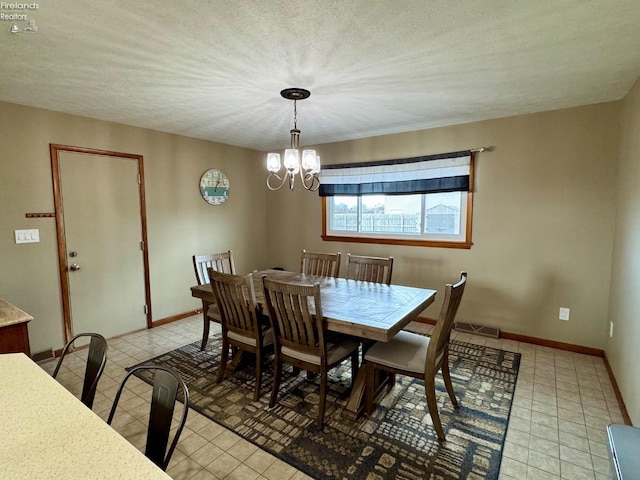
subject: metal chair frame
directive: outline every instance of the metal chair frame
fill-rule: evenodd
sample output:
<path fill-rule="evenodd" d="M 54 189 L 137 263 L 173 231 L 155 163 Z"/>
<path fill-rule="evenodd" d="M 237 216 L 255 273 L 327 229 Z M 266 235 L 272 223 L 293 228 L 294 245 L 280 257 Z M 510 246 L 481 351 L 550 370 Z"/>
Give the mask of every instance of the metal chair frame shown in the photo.
<path fill-rule="evenodd" d="M 131 376 L 142 370 L 155 371 L 154 375 L 152 395 L 150 405 L 150 412 L 145 451 L 145 455 L 159 467 L 163 470 L 166 470 L 186 422 L 189 406 L 189 391 L 185 383 L 177 372 L 171 368 L 159 365 L 146 364 L 134 367 L 126 374 L 117 391 L 107 422 L 110 426 L 115 413 L 124 387 Z M 184 397 L 182 416 L 168 450 L 167 448 L 178 391 L 178 386 L 182 389 Z"/>
<path fill-rule="evenodd" d="M 63 349 L 53 373 L 51 377 L 56 378 L 66 355 L 77 339 L 84 337 L 91 337 L 89 346 L 81 396 L 81 402 L 91 409 L 92 409 L 99 380 L 105 368 L 108 356 L 108 345 L 106 339 L 101 335 L 97 333 L 79 333 L 69 340 Z"/>

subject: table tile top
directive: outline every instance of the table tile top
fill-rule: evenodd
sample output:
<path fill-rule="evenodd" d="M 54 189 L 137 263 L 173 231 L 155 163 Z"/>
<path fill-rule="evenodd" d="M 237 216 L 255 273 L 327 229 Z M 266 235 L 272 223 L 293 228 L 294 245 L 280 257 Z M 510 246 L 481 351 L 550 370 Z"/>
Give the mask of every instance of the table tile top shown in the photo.
<path fill-rule="evenodd" d="M 395 285 L 389 285 L 336 278 L 321 277 L 291 272 L 271 270 L 253 272 L 254 289 L 257 302 L 264 305 L 264 301 L 261 281 L 263 274 L 277 280 L 305 284 L 319 283 L 321 288 L 321 297 L 323 313 L 327 320 L 329 330 L 379 341 L 388 341 L 409 322 L 434 301 L 436 291 L 427 289 Z M 192 294 L 200 298 L 208 296 L 211 301 L 215 301 L 209 284 L 192 288 Z"/>

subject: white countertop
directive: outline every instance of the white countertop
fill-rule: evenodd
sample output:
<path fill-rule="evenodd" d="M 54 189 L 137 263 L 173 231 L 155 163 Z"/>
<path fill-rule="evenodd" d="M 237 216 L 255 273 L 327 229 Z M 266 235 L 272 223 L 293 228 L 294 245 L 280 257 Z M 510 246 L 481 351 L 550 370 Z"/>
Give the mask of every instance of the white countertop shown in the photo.
<path fill-rule="evenodd" d="M 16 324 L 27 322 L 33 320 L 32 316 L 23 311 L 9 303 L 1 299 L 0 300 L 0 328 Z"/>
<path fill-rule="evenodd" d="M 109 480 L 124 479 L 166 480 L 171 478 L 140 452 L 24 354 L 0 354 L 0 478 L 4 480 L 91 479 Z"/>

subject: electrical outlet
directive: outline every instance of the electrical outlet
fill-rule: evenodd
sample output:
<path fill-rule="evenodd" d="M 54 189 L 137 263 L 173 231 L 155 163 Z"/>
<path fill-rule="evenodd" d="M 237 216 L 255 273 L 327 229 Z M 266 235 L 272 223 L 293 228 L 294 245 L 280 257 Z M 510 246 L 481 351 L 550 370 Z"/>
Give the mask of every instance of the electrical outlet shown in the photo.
<path fill-rule="evenodd" d="M 565 307 L 560 307 L 559 312 L 559 320 L 569 321 L 570 312 L 570 309 Z"/>
<path fill-rule="evenodd" d="M 614 324 L 611 320 L 610 323 L 609 334 L 610 338 L 613 338 L 613 334 Z"/>

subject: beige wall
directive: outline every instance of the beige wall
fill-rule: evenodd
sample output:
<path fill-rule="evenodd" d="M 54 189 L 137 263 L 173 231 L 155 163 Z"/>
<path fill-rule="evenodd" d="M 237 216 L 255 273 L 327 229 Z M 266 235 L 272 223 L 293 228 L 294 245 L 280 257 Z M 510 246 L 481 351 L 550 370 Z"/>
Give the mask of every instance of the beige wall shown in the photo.
<path fill-rule="evenodd" d="M 314 251 L 334 251 L 395 256 L 394 283 L 439 289 L 439 298 L 423 315 L 434 318 L 438 315 L 444 283 L 456 281 L 461 270 L 468 270 L 469 280 L 459 315 L 459 320 L 499 327 L 505 331 L 590 347 L 604 348 L 615 212 L 615 190 L 620 104 L 616 102 L 414 132 L 320 145 L 318 151 L 325 163 L 339 163 L 407 157 L 461 150 L 485 145 L 495 147 L 495 151 L 479 154 L 476 164 L 473 228 L 473 247 L 469 250 L 328 242 L 321 240 L 321 202 L 317 195 L 303 191 L 280 191 L 267 193 L 269 217 L 269 256 L 274 263 L 290 269 L 299 269 L 299 253 L 302 248 Z M 562 306 L 571 308 L 570 322 L 558 321 L 558 309 Z"/>
<path fill-rule="evenodd" d="M 598 348 L 605 347 L 633 419 L 640 416 L 640 391 L 632 370 L 624 367 L 639 358 L 634 344 L 640 329 L 634 315 L 638 301 L 629 292 L 637 291 L 640 211 L 636 200 L 639 169 L 640 87 L 636 87 L 625 101 L 318 146 L 324 162 L 337 163 L 405 157 L 464 149 L 485 145 L 495 147 L 494 151 L 477 155 L 472 249 L 466 250 L 327 242 L 321 240 L 321 202 L 316 194 L 298 190 L 274 192 L 265 190 L 261 154 L 250 150 L 0 102 L 0 266 L 0 296 L 35 316 L 29 327 L 33 352 L 63 346 L 62 325 L 54 219 L 26 219 L 25 212 L 53 212 L 49 142 L 143 154 L 145 163 L 151 282 L 154 320 L 199 307 L 187 290 L 194 283 L 190 255 L 233 248 L 239 273 L 273 265 L 298 270 L 300 249 L 395 256 L 394 282 L 438 289 L 457 278 L 460 270 L 469 271 L 469 282 L 459 316 L 464 321 L 496 326 L 510 332 Z M 207 168 L 219 168 L 229 175 L 232 188 L 230 200 L 220 208 L 208 205 L 199 197 L 198 180 Z M 15 245 L 13 229 L 40 228 L 41 243 Z M 611 298 L 610 314 L 616 325 L 614 339 L 607 341 L 610 282 Z M 613 277 L 611 272 L 616 203 L 619 211 Z M 570 322 L 557 320 L 559 306 L 571 307 Z M 423 315 L 436 318 L 442 295 Z M 615 165 L 620 144 L 622 165 L 619 176 Z M 616 181 L 622 186 L 616 201 Z M 622 111 L 622 139 L 618 138 Z"/>
<path fill-rule="evenodd" d="M 637 426 L 640 421 L 640 377 L 637 369 L 640 364 L 640 178 L 640 79 L 623 102 L 618 183 L 618 199 L 610 299 L 609 320 L 614 323 L 613 339 L 606 335 L 606 353 L 633 423 Z"/>
<path fill-rule="evenodd" d="M 264 177 L 254 171 L 260 156 L 255 151 L 137 128 L 0 102 L 0 266 L 0 297 L 35 316 L 29 327 L 32 352 L 62 347 L 63 331 L 54 218 L 26 219 L 26 212 L 54 212 L 48 143 L 56 143 L 144 155 L 152 304 L 153 316 L 155 320 L 198 308 L 201 304 L 190 296 L 189 287 L 195 283 L 190 255 L 233 249 L 237 269 L 242 274 L 267 265 L 266 234 L 266 219 Z M 223 206 L 211 206 L 201 198 L 198 188 L 201 174 L 209 168 L 219 168 L 227 174 L 231 183 L 230 199 Z M 39 228 L 41 243 L 15 245 L 13 230 Z"/>

